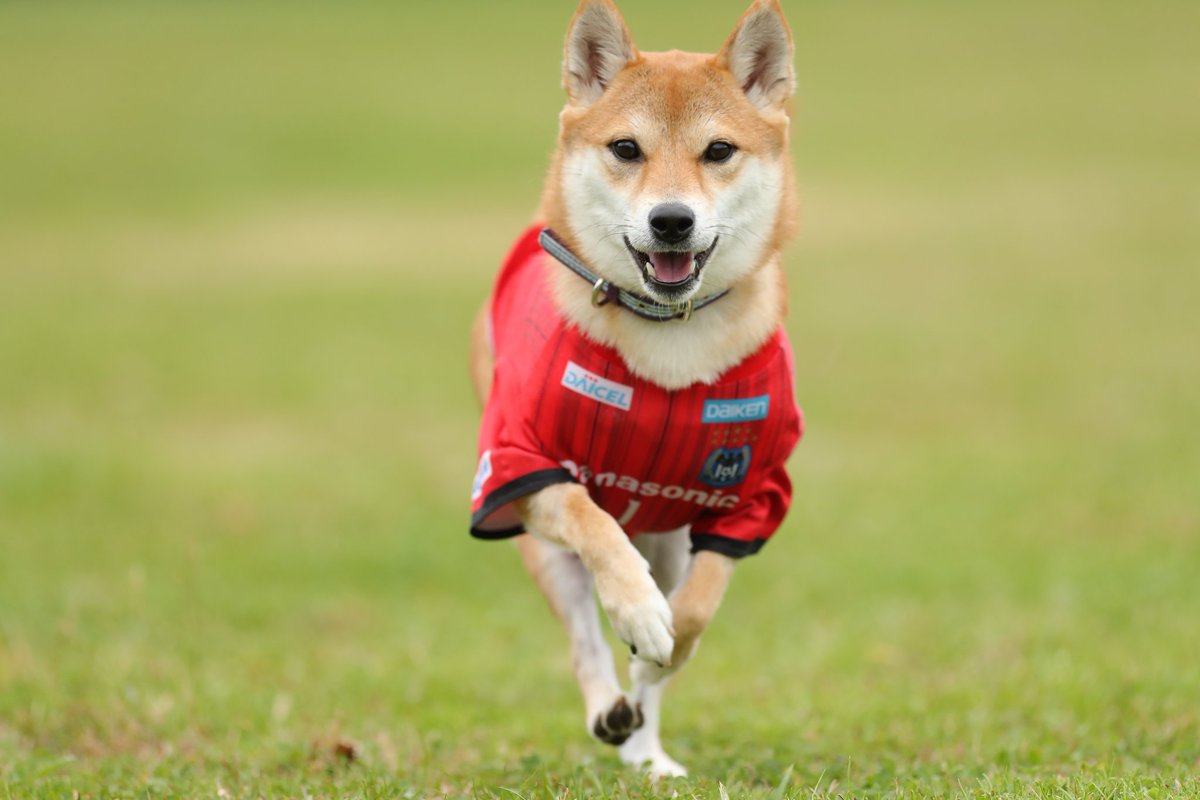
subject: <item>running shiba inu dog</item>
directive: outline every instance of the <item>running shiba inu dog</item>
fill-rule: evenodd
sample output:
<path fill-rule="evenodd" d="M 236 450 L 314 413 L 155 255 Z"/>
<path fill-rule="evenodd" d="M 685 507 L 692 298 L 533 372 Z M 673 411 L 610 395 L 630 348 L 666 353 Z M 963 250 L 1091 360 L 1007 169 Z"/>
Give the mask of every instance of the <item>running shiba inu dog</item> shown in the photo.
<path fill-rule="evenodd" d="M 790 503 L 791 486 L 783 465 L 802 433 L 802 420 L 792 394 L 793 358 L 782 328 L 786 300 L 779 250 L 791 231 L 794 211 L 788 108 L 794 85 L 792 37 L 777 0 L 755 0 L 716 55 L 639 52 L 611 0 L 582 0 L 569 29 L 562 73 L 568 100 L 561 114 L 558 144 L 537 221 L 514 245 L 472 333 L 472 373 L 484 410 L 470 532 L 481 539 L 515 537 L 525 564 L 570 635 L 574 668 L 585 699 L 587 730 L 601 741 L 620 746 L 621 759 L 658 775 L 685 775 L 685 769 L 664 752 L 658 736 L 664 681 L 692 656 L 728 585 L 736 559 L 756 552 L 779 525 Z M 593 591 L 618 636 L 631 647 L 631 691 L 622 691 L 601 629 Z"/>

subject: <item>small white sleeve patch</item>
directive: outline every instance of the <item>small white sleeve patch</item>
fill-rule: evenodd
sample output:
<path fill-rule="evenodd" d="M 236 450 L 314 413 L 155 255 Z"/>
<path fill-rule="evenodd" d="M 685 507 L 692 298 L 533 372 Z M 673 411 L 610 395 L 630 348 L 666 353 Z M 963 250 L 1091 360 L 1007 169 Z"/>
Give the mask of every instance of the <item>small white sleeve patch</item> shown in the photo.
<path fill-rule="evenodd" d="M 492 476 L 492 468 L 490 456 L 490 450 L 483 452 L 473 482 L 471 497 L 472 503 L 483 495 L 483 488 L 487 481 Z"/>

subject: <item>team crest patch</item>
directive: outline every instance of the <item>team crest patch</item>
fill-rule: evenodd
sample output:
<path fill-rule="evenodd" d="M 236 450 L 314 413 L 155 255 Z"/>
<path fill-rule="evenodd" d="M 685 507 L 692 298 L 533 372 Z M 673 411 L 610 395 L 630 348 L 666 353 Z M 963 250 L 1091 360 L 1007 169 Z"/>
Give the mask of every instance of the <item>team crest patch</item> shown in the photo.
<path fill-rule="evenodd" d="M 745 479 L 749 469 L 752 451 L 748 444 L 733 448 L 719 447 L 712 451 L 704 462 L 699 478 L 701 482 L 714 487 L 724 487 L 739 483 Z"/>
<path fill-rule="evenodd" d="M 627 411 L 631 408 L 634 388 L 607 379 L 593 373 L 572 361 L 568 361 L 562 377 L 561 384 L 565 388 L 601 403 Z"/>

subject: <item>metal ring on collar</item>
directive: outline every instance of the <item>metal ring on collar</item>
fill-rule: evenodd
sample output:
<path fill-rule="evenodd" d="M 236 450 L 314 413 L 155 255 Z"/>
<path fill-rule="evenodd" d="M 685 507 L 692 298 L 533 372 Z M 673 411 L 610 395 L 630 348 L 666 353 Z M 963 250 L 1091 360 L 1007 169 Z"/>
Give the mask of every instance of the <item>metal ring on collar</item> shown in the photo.
<path fill-rule="evenodd" d="M 608 302 L 604 278 L 598 278 L 594 284 L 591 296 L 591 302 L 594 307 L 600 307 L 604 305 Z"/>

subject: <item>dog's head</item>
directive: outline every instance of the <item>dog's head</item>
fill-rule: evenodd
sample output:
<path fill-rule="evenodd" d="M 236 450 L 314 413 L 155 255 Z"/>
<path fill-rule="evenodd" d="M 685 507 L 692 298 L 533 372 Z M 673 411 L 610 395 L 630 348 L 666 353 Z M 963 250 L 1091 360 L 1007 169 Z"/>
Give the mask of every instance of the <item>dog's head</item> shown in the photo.
<path fill-rule="evenodd" d="M 792 214 L 792 178 L 788 148 L 788 105 L 795 85 L 791 35 L 777 0 L 755 0 L 716 55 L 678 52 L 639 53 L 619 13 L 610 0 L 582 0 L 568 32 L 562 75 L 569 101 L 562 112 L 559 145 L 542 210 L 549 224 L 568 238 L 592 268 L 611 281 L 666 303 L 682 303 L 704 288 L 706 294 L 729 287 L 760 267 L 787 235 Z"/>

